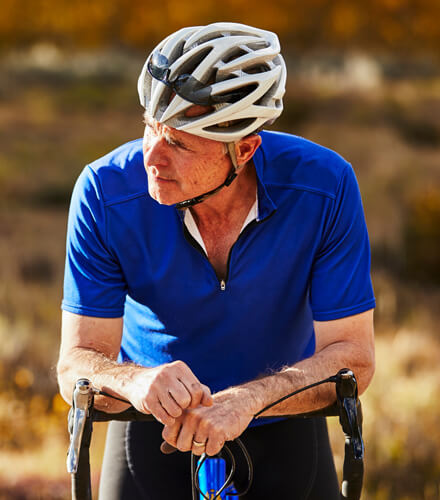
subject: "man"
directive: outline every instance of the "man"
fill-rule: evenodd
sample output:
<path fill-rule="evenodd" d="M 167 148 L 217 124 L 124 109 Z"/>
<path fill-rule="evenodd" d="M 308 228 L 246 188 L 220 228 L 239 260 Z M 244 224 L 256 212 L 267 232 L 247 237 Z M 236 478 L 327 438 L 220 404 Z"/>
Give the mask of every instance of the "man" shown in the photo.
<path fill-rule="evenodd" d="M 333 152 L 296 136 L 259 131 L 281 114 L 286 72 L 276 34 L 231 22 L 184 29 L 167 37 L 149 56 L 137 84 L 145 114 L 145 137 L 123 146 L 85 168 L 73 192 L 69 219 L 62 338 L 58 369 L 61 392 L 68 402 L 77 377 L 87 377 L 98 387 L 128 401 L 140 411 L 153 414 L 159 423 L 110 424 L 99 497 L 106 498 L 190 499 L 189 453 L 162 454 L 159 449 L 162 440 L 184 452 L 217 454 L 225 442 L 241 436 L 255 463 L 255 482 L 246 498 L 280 498 L 339 499 L 339 494 L 324 420 L 291 421 L 281 416 L 318 409 L 335 401 L 334 388 L 323 386 L 286 401 L 267 412 L 272 420 L 251 422 L 255 413 L 289 392 L 349 367 L 356 373 L 361 392 L 367 387 L 374 370 L 372 311 L 374 300 L 369 274 L 369 245 L 358 187 L 351 166 Z M 121 411 L 125 404 L 106 398 L 96 399 L 96 406 L 110 412 Z"/>

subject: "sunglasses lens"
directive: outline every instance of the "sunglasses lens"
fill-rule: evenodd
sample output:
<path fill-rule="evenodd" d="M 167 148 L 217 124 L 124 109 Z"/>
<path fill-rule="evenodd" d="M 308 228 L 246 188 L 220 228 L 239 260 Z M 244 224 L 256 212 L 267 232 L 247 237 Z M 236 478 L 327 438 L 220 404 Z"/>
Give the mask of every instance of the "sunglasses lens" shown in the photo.
<path fill-rule="evenodd" d="M 167 76 L 169 69 L 169 62 L 167 58 L 158 52 L 155 52 L 150 59 L 147 66 L 149 72 L 155 79 L 166 82 L 167 80 Z"/>

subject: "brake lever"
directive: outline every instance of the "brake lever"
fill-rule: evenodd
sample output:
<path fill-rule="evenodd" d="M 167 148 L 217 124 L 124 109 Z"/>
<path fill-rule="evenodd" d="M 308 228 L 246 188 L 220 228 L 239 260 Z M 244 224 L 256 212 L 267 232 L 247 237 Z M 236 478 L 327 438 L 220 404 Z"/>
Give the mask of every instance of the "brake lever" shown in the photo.
<path fill-rule="evenodd" d="M 337 373 L 336 389 L 338 400 L 338 405 L 341 409 L 340 414 L 340 422 L 344 432 L 350 439 L 354 458 L 358 460 L 362 460 L 364 456 L 364 446 L 361 429 L 362 425 L 362 414 L 360 404 L 358 407 L 358 391 L 357 382 L 353 372 L 347 369 L 344 369 Z"/>
<path fill-rule="evenodd" d="M 72 407 L 69 414 L 69 422 L 70 444 L 66 460 L 67 470 L 70 474 L 76 474 L 78 470 L 79 457 L 82 438 L 84 431 L 87 417 L 89 416 L 89 410 L 92 404 L 95 391 L 91 383 L 88 379 L 82 378 L 77 381 L 74 389 L 72 401 Z"/>

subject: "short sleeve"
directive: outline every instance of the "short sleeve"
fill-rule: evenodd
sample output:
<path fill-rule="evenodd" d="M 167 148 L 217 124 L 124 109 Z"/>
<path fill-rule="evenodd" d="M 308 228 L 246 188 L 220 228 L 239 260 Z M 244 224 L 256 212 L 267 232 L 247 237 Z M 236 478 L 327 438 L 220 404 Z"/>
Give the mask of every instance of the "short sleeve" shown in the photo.
<path fill-rule="evenodd" d="M 351 166 L 347 164 L 343 172 L 333 204 L 326 222 L 320 247 L 313 264 L 310 292 L 310 301 L 314 319 L 318 321 L 324 321 L 336 319 L 360 313 L 375 307 L 375 303 L 370 274 L 370 246 L 358 184 Z"/>
<path fill-rule="evenodd" d="M 75 184 L 70 205 L 68 222 L 64 282 L 64 295 L 61 309 L 81 315 L 100 317 L 119 317 L 123 316 L 126 293 L 126 284 L 119 264 L 107 246 L 105 206 L 100 187 L 99 180 L 96 174 L 90 167 L 86 167 Z"/>

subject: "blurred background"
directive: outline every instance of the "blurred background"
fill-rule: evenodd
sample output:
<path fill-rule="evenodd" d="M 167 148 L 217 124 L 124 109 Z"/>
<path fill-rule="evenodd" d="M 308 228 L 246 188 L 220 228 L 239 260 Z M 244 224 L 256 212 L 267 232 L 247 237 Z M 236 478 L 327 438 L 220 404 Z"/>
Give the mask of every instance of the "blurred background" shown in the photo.
<path fill-rule="evenodd" d="M 440 348 L 438 324 L 440 317 L 440 8 L 439 0 L 275 0 L 253 3 L 247 0 L 159 0 L 2 0 L 0 18 L 0 499 L 69 499 L 69 479 L 64 467 L 68 441 L 66 422 L 67 406 L 57 393 L 55 370 L 59 341 L 60 309 L 67 209 L 73 184 L 84 165 L 126 141 L 142 136 L 141 108 L 137 101 L 136 80 L 145 58 L 157 42 L 180 27 L 226 20 L 255 25 L 278 32 L 288 67 L 288 83 L 284 113 L 273 128 L 304 136 L 338 151 L 353 164 L 360 183 L 371 240 L 373 277 L 376 295 L 377 369 L 374 381 L 363 398 L 367 457 L 364 499 L 440 499 Z M 105 429 L 96 424 L 92 462 L 96 490 Z M 330 424 L 337 465 L 341 466 L 344 440 L 336 422 Z"/>

